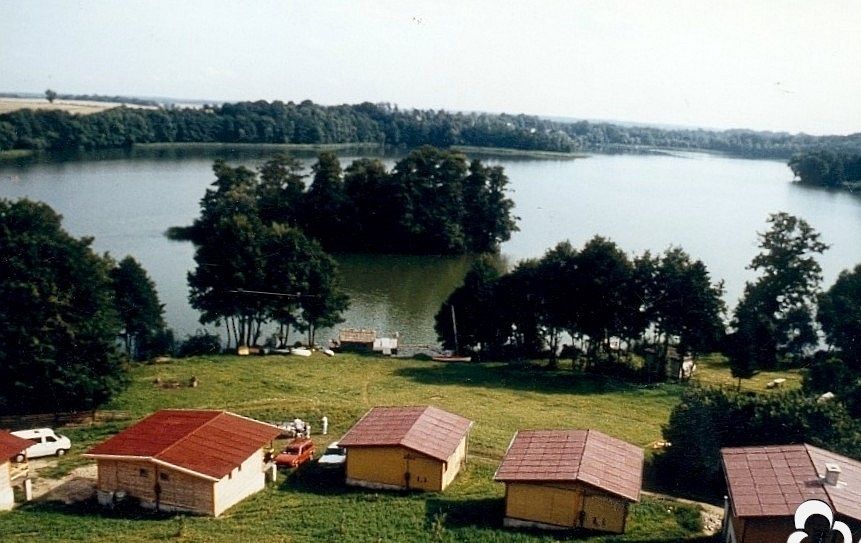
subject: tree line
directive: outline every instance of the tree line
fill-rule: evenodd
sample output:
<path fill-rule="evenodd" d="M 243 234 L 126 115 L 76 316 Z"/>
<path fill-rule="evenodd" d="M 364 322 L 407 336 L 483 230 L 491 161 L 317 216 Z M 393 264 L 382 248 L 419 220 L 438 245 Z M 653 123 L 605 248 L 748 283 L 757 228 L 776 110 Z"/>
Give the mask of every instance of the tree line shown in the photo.
<path fill-rule="evenodd" d="M 444 346 L 450 349 L 460 348 L 484 359 L 528 358 L 546 356 L 554 368 L 564 334 L 573 342 L 564 352 L 579 362 L 581 368 L 602 371 L 629 356 L 634 345 L 652 348 L 651 364 L 643 369 L 646 378 L 663 380 L 671 345 L 684 352 L 703 353 L 715 349 L 723 336 L 722 282 L 713 282 L 705 265 L 679 248 L 671 248 L 659 255 L 647 253 L 631 258 L 610 240 L 597 235 L 578 250 L 568 242 L 560 243 L 541 258 L 522 261 L 509 273 L 500 273 L 488 259 L 478 260 L 466 276 L 463 285 L 452 293 L 437 313 L 435 328 Z"/>
<path fill-rule="evenodd" d="M 743 295 L 726 323 L 722 282 L 713 282 L 705 265 L 679 248 L 671 248 L 660 255 L 646 253 L 631 258 L 610 240 L 597 236 L 578 249 L 563 241 L 540 258 L 522 261 L 509 273 L 501 273 L 489 259 L 478 260 L 437 313 L 435 328 L 446 349 L 461 349 L 486 359 L 547 357 L 554 366 L 558 355 L 565 354 L 580 362 L 582 367 L 612 369 L 612 363 L 629 357 L 632 346 L 646 359 L 645 378 L 666 376 L 667 355 L 671 346 L 678 354 L 720 351 L 728 356 L 733 375 L 741 380 L 764 370 L 816 365 L 818 358 L 837 358 L 848 372 L 861 371 L 861 266 L 843 272 L 829 291 L 821 291 L 822 269 L 815 258 L 829 247 L 805 220 L 782 212 L 768 216 L 769 230 L 759 234 L 759 252 L 748 267 L 761 273 L 757 279 L 746 284 Z M 821 340 L 829 347 L 828 353 L 815 354 Z M 853 378 L 845 385 L 854 389 L 858 381 Z M 570 344 L 562 347 L 562 337 L 570 338 Z"/>
<path fill-rule="evenodd" d="M 818 136 L 745 130 L 670 129 L 642 126 L 628 126 L 603 122 L 571 121 L 523 115 L 448 112 L 443 110 L 402 109 L 388 103 L 323 106 L 306 100 L 299 103 L 275 101 L 243 102 L 193 108 L 134 109 L 122 107 L 87 115 L 78 115 L 56 110 L 20 110 L 0 115 L 0 150 L 23 149 L 69 151 L 128 147 L 138 143 L 293 143 L 297 144 L 366 143 L 412 148 L 423 145 L 496 147 L 532 151 L 570 152 L 599 150 L 606 151 L 646 148 L 662 148 L 717 151 L 747 157 L 788 158 L 799 152 L 824 148 L 834 151 L 856 151 L 861 143 L 861 134 L 846 136 Z"/>

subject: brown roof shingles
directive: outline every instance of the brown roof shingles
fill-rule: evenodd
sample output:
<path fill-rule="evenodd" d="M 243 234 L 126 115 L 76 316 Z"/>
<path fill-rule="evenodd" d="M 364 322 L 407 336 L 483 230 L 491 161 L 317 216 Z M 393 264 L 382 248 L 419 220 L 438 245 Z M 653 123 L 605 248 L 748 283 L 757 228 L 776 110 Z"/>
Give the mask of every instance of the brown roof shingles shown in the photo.
<path fill-rule="evenodd" d="M 15 436 L 8 432 L 0 430 L 0 464 L 4 463 L 9 459 L 17 455 L 34 444 L 32 441 Z"/>
<path fill-rule="evenodd" d="M 338 442 L 342 447 L 402 446 L 439 460 L 445 461 L 453 454 L 473 424 L 470 420 L 431 406 L 410 406 L 406 407 L 376 407 L 367 412 Z"/>
<path fill-rule="evenodd" d="M 581 482 L 633 501 L 638 501 L 641 486 L 644 455 L 642 449 L 594 430 L 522 430 L 515 435 L 503 460 L 494 477 L 497 481 L 514 482 L 518 481 L 549 482 L 556 481 Z"/>
<path fill-rule="evenodd" d="M 737 517 L 782 516 L 793 516 L 798 506 L 808 499 L 818 499 L 830 504 L 835 512 L 861 521 L 861 463 L 837 454 L 805 444 L 775 446 L 727 448 L 721 450 L 723 465 L 733 510 Z M 840 482 L 837 486 L 824 484 L 821 478 L 824 474 L 826 462 L 835 463 L 841 467 Z"/>
<path fill-rule="evenodd" d="M 161 410 L 93 448 L 86 454 L 93 456 L 126 456 L 150 458 L 216 479 L 221 479 L 246 460 L 256 451 L 279 435 L 280 430 L 273 426 L 223 411 L 193 410 Z"/>

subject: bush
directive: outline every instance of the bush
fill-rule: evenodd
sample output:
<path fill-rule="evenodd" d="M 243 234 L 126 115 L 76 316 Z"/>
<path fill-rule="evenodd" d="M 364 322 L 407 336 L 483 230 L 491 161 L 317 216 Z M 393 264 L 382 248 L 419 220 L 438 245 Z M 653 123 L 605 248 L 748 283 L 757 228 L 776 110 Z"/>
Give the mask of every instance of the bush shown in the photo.
<path fill-rule="evenodd" d="M 799 391 L 763 395 L 694 387 L 685 392 L 680 403 L 674 408 L 663 431 L 664 439 L 673 445 L 655 459 L 658 477 L 663 484 L 675 490 L 691 494 L 704 492 L 718 494 L 723 486 L 720 451 L 724 447 L 809 443 L 857 459 L 861 450 L 861 426 L 840 402 L 818 402 L 815 396 L 808 396 Z"/>
<path fill-rule="evenodd" d="M 221 351 L 221 337 L 217 334 L 211 334 L 206 331 L 199 331 L 194 335 L 190 335 L 180 344 L 178 355 L 184 357 L 219 354 Z"/>

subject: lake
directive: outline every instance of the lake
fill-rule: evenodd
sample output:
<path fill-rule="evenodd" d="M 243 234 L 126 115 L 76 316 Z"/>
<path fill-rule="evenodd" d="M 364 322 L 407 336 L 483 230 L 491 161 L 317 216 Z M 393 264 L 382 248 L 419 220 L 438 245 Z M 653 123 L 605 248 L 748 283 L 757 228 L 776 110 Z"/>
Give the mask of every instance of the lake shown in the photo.
<path fill-rule="evenodd" d="M 524 258 L 538 257 L 558 242 L 567 239 L 577 247 L 596 234 L 611 238 L 629 253 L 658 252 L 676 244 L 706 263 L 714 279 L 725 280 L 727 304 L 734 306 L 746 282 L 756 275 L 745 268 L 757 251 L 757 232 L 765 231 L 767 214 L 783 210 L 806 219 L 831 247 L 820 259 L 828 288 L 841 270 L 861 264 L 861 196 L 793 184 L 791 170 L 781 161 L 739 159 L 701 153 L 595 155 L 585 159 L 565 160 L 480 157 L 487 163 L 506 167 L 520 229 L 502 248 L 501 257 L 511 265 Z M 169 325 L 182 337 L 202 328 L 187 301 L 186 273 L 194 267 L 192 245 L 167 240 L 162 233 L 170 226 L 190 224 L 198 214 L 198 202 L 213 179 L 211 164 L 219 156 L 234 164 L 258 165 L 275 151 L 270 148 L 221 148 L 143 150 L 101 153 L 82 160 L 0 162 L 0 198 L 30 198 L 48 203 L 64 216 L 64 227 L 75 236 L 94 236 L 93 248 L 119 259 L 130 253 L 143 264 L 157 285 Z M 471 258 L 338 255 L 346 289 L 353 301 L 343 326 L 373 328 L 385 334 L 400 332 L 404 344 L 436 344 L 432 318 L 445 298 L 459 285 L 471 262 Z M 347 152 L 341 154 L 343 167 L 357 156 Z M 297 154 L 309 167 L 314 156 Z M 382 156 L 390 168 L 396 156 Z M 317 336 L 324 342 L 332 333 Z"/>

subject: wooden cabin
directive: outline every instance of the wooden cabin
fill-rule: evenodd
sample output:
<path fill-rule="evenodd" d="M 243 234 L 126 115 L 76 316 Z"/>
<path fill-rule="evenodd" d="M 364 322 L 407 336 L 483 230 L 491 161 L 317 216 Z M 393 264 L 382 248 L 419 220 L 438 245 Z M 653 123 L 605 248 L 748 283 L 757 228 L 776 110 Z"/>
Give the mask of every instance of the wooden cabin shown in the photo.
<path fill-rule="evenodd" d="M 372 352 L 377 338 L 375 330 L 355 329 L 341 329 L 339 332 L 338 343 L 337 347 L 343 351 Z"/>
<path fill-rule="evenodd" d="M 624 533 L 630 503 L 639 501 L 642 478 L 644 455 L 642 449 L 594 430 L 524 430 L 516 433 L 494 477 L 496 481 L 506 483 L 504 526 L 547 529 L 581 529 L 599 532 Z"/>
<path fill-rule="evenodd" d="M 413 406 L 409 407 L 375 407 L 363 416 L 339 441 L 340 446 L 346 449 L 346 482 L 350 485 L 382 489 L 415 489 L 429 491 L 443 491 L 453 480 L 466 461 L 469 432 L 473 423 L 467 419 L 431 406 Z"/>
<path fill-rule="evenodd" d="M 795 530 L 794 515 L 799 505 L 808 500 L 819 500 L 829 505 L 836 520 L 844 522 L 857 537 L 861 530 L 861 462 L 806 444 L 726 448 L 721 450 L 722 464 L 728 489 L 723 528 L 723 540 L 727 543 L 784 543 Z"/>
<path fill-rule="evenodd" d="M 217 516 L 240 501 L 264 488 L 267 470 L 274 470 L 269 460 L 273 440 L 282 432 L 277 427 L 223 411 L 195 410 L 161 410 L 90 450 L 85 456 L 96 460 L 98 467 L 97 493 L 101 504 L 108 505 L 123 496 L 138 499 L 142 506 L 162 511 L 182 511 Z"/>
<path fill-rule="evenodd" d="M 0 511 L 11 510 L 14 506 L 14 481 L 28 476 L 28 469 L 26 459 L 26 449 L 34 444 L 30 441 L 19 437 L 5 431 L 0 431 Z M 23 463 L 18 461 L 21 455 L 25 455 Z"/>

